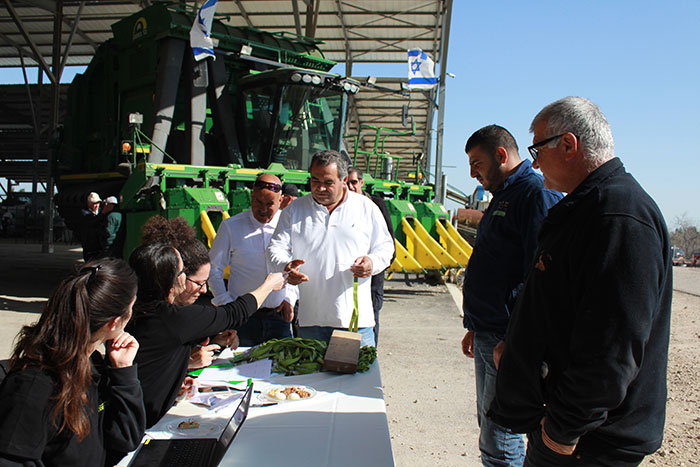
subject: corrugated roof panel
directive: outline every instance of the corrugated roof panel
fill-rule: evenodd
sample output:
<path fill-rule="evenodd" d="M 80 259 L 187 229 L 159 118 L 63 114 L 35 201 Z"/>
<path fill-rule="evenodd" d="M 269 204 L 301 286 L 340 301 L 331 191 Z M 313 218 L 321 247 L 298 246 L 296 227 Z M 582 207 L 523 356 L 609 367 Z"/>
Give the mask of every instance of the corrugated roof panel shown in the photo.
<path fill-rule="evenodd" d="M 406 49 L 421 48 L 430 54 L 437 63 L 442 13 L 446 0 L 320 0 L 319 11 L 314 37 L 325 42 L 319 46 L 327 58 L 339 62 L 345 62 L 348 47 L 355 63 L 406 62 Z M 74 36 L 68 64 L 88 64 L 94 51 L 89 41 L 99 44 L 111 37 L 112 22 L 141 10 L 134 0 L 90 1 L 83 6 L 78 34 Z M 296 32 L 292 1 L 287 0 L 242 0 L 218 2 L 217 13 L 231 15 L 228 24 L 245 27 L 251 24 L 260 30 Z M 401 109 L 409 100 L 408 96 L 364 88 L 352 100 L 357 110 L 351 110 L 349 133 L 357 132 L 358 124 L 355 120 L 359 115 L 360 122 L 406 130 L 401 124 Z M 13 0 L 13 5 L 47 62 L 51 63 L 53 28 L 51 12 Z M 424 144 L 429 102 L 422 93 L 413 92 L 410 97 L 410 113 L 417 125 L 415 138 L 404 138 L 399 141 L 387 140 L 386 147 L 398 152 L 415 152 L 416 144 Z M 0 33 L 29 52 L 29 47 L 6 9 L 0 9 Z M 0 67 L 19 66 L 18 50 L 0 37 Z M 72 23 L 79 8 L 80 0 L 64 0 L 63 43 L 67 41 Z M 380 78 L 376 83 L 399 91 L 405 78 Z M 298 1 L 301 33 L 306 36 L 307 10 L 305 1 Z M 25 64 L 35 65 L 25 54 Z M 238 4 L 247 15 L 245 19 Z"/>

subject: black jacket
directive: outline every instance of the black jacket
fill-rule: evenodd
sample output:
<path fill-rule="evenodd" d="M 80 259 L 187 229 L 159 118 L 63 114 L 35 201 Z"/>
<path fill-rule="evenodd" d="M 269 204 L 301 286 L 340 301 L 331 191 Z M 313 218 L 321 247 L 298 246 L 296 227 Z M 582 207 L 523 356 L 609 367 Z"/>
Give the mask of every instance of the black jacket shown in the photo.
<path fill-rule="evenodd" d="M 145 311 L 136 306 L 132 319 L 126 328 L 138 341 L 140 346 L 135 360 L 138 364 L 138 376 L 143 389 L 147 420 L 147 427 L 153 426 L 169 409 L 173 404 L 187 371 L 187 367 L 192 348 L 205 338 L 226 330 L 236 328 L 244 324 L 257 308 L 257 303 L 254 295 L 246 294 L 239 297 L 234 301 L 218 307 L 196 304 L 185 306 L 176 306 L 163 301 L 153 303 L 153 308 Z"/>
<path fill-rule="evenodd" d="M 133 450 L 138 446 L 145 428 L 145 416 L 141 391 L 135 366 L 120 369 L 108 367 L 99 353 L 95 352 L 91 358 L 93 365 L 93 383 L 87 394 L 90 408 L 89 417 L 91 432 L 79 443 L 73 433 L 67 430 L 57 434 L 61 419 L 54 423 L 52 413 L 54 404 L 51 398 L 56 395 L 55 379 L 48 373 L 35 367 L 10 372 L 0 388 L 0 466 L 104 466 L 108 450 L 126 452 Z"/>
<path fill-rule="evenodd" d="M 571 193 L 549 211 L 540 231 L 535 264 L 520 295 L 506 334 L 506 345 L 497 376 L 497 393 L 488 415 L 498 423 L 520 432 L 536 431 L 542 417 L 546 417 L 545 430 L 554 441 L 565 444 L 578 443 L 579 452 L 642 455 L 655 451 L 661 443 L 665 418 L 667 361 L 672 291 L 671 251 L 668 232 L 658 207 L 616 158 L 595 170 Z"/>

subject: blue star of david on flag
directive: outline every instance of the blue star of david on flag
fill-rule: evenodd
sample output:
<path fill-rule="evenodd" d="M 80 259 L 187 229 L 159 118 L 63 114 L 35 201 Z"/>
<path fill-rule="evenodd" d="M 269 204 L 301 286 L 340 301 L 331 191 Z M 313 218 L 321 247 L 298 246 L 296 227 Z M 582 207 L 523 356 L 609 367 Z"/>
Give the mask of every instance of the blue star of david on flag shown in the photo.
<path fill-rule="evenodd" d="M 430 89 L 437 85 L 437 79 L 434 73 L 434 62 L 427 54 L 420 49 L 412 49 L 408 51 L 408 85 L 409 89 Z"/>
<path fill-rule="evenodd" d="M 193 24 L 190 33 L 190 44 L 193 51 L 195 60 L 199 61 L 210 56 L 215 58 L 214 45 L 211 36 L 211 31 L 213 19 L 218 0 L 207 0 L 201 7 Z"/>

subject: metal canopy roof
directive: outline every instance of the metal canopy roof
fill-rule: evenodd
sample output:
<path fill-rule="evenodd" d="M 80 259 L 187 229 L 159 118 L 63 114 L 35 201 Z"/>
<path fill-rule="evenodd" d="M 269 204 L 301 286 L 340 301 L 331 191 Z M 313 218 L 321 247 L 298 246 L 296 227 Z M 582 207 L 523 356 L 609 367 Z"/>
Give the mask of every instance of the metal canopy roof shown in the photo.
<path fill-rule="evenodd" d="M 446 62 L 447 43 L 452 0 L 219 0 L 215 13 L 230 25 L 251 27 L 268 31 L 285 31 L 317 39 L 324 42 L 319 46 L 327 58 L 345 64 L 346 74 L 352 76 L 353 63 L 407 63 L 407 49 L 421 48 L 437 62 Z M 88 64 L 99 44 L 112 37 L 111 24 L 151 4 L 151 0 L 118 1 L 114 0 L 0 0 L 0 67 L 38 66 L 55 71 L 52 62 L 56 18 L 60 18 L 60 62 L 62 66 Z M 405 156 L 400 165 L 400 175 L 405 176 L 413 167 L 412 158 L 423 151 L 430 158 L 431 135 L 434 107 L 428 103 L 436 101 L 437 92 L 403 91 L 404 77 L 378 78 L 373 86 L 365 87 L 352 99 L 347 128 L 347 146 L 352 153 L 353 137 L 359 133 L 361 125 L 390 128 L 401 131 L 410 129 L 402 125 L 402 109 L 405 104 L 416 125 L 416 137 L 390 137 L 383 148 L 391 154 Z M 31 113 L 26 111 L 5 115 L 0 122 L 0 135 L 13 137 L 5 131 L 14 124 L 20 129 L 33 128 Z M 36 146 L 26 144 L 22 147 L 12 146 L 12 153 L 0 149 L 2 168 L 8 159 L 32 160 Z M 371 150 L 375 137 L 368 131 L 361 131 L 363 150 Z M 48 160 L 48 147 L 43 144 L 39 160 Z M 41 135 L 44 142 L 48 133 L 45 128 Z M 7 177 L 6 170 L 0 168 L 0 176 Z M 365 82 L 367 77 L 355 77 L 358 81 Z M 21 93 L 13 92 L 14 97 L 21 99 Z M 55 79 L 52 73 L 47 73 L 51 82 Z M 358 165 L 364 169 L 364 161 L 358 161 Z M 44 117 L 44 125 L 51 119 Z M 182 1 L 170 2 L 182 5 Z"/>

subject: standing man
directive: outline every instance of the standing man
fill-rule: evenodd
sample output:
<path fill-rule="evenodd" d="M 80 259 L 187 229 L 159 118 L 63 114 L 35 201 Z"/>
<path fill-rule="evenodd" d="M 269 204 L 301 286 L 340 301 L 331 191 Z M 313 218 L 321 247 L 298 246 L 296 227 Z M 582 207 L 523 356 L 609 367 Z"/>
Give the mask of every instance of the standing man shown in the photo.
<path fill-rule="evenodd" d="M 473 253 L 468 263 L 463 288 L 464 327 L 468 329 L 462 341 L 462 350 L 466 356 L 474 359 L 477 394 L 477 418 L 480 428 L 479 445 L 483 466 L 521 466 L 525 455 L 525 446 L 521 435 L 497 424 L 485 416 L 495 394 L 496 368 L 493 358 L 494 348 L 504 338 L 515 300 L 533 261 L 539 228 L 550 207 L 561 199 L 561 193 L 545 189 L 542 177 L 534 172 L 529 161 L 521 161 L 515 139 L 505 128 L 497 125 L 489 125 L 477 131 L 468 139 L 465 149 L 469 159 L 471 177 L 476 179 L 493 197 L 479 224 Z"/>
<path fill-rule="evenodd" d="M 385 221 L 388 230 L 393 240 L 394 236 L 393 228 L 388 209 L 385 202 L 381 197 L 374 195 L 370 195 L 363 191 L 364 182 L 361 171 L 356 167 L 348 167 L 348 174 L 347 185 L 349 190 L 358 194 L 362 194 L 370 198 L 380 210 Z M 372 276 L 371 283 L 371 295 L 374 314 L 375 324 L 374 328 L 375 342 L 378 346 L 379 324 L 379 312 L 383 305 L 384 279 L 384 271 Z M 390 263 L 395 259 L 395 253 L 394 255 Z"/>
<path fill-rule="evenodd" d="M 279 212 L 281 185 L 280 179 L 274 175 L 263 173 L 256 178 L 251 196 L 251 209 L 240 213 L 221 222 L 210 251 L 211 269 L 209 277 L 209 285 L 214 297 L 211 304 L 223 305 L 252 290 L 268 276 L 269 270 L 265 252 L 279 220 Z M 291 327 L 297 295 L 296 287 L 288 285 L 279 291 L 270 293 L 258 311 L 241 327 L 236 330 L 241 346 L 253 346 L 274 338 L 283 338 L 292 337 Z M 231 270 L 227 289 L 224 283 L 224 270 L 228 265 Z"/>
<path fill-rule="evenodd" d="M 358 325 L 363 345 L 375 345 L 374 332 L 374 320 L 370 289 L 371 277 L 387 268 L 394 253 L 394 245 L 380 211 L 372 201 L 347 189 L 347 162 L 337 151 L 325 150 L 315 153 L 309 168 L 311 193 L 296 200 L 282 212 L 281 218 L 268 249 L 268 257 L 275 270 L 288 272 L 289 283 L 299 284 L 300 304 L 299 309 L 300 337 L 309 337 L 328 341 L 334 329 L 348 329 L 354 311 L 353 278 L 358 278 Z"/>
<path fill-rule="evenodd" d="M 106 214 L 105 225 L 105 234 L 103 249 L 103 256 L 119 257 L 120 259 L 123 255 L 123 235 L 119 235 L 123 231 L 120 231 L 122 220 L 122 213 L 117 211 L 118 199 L 114 196 L 108 196 L 103 203 L 102 212 Z"/>
<path fill-rule="evenodd" d="M 661 446 L 666 406 L 666 377 L 672 290 L 672 259 L 668 231 L 657 205 L 615 157 L 612 133 L 605 117 L 596 105 L 581 97 L 568 97 L 545 106 L 532 121 L 533 144 L 528 148 L 536 166 L 542 169 L 546 186 L 569 194 L 549 212 L 539 234 L 537 252 L 510 323 L 499 368 L 496 395 L 489 414 L 495 421 L 516 431 L 529 433 L 525 465 L 634 466 Z"/>
<path fill-rule="evenodd" d="M 280 211 L 287 207 L 290 203 L 299 197 L 299 193 L 298 188 L 295 184 L 287 182 L 282 184 L 282 192 L 280 204 Z"/>
<path fill-rule="evenodd" d="M 81 210 L 80 233 L 80 238 L 83 251 L 83 257 L 86 262 L 101 256 L 103 250 L 102 246 L 103 242 L 104 233 L 102 224 L 104 220 L 105 216 L 100 214 L 101 198 L 96 192 L 90 192 L 86 201 L 86 207 Z"/>

